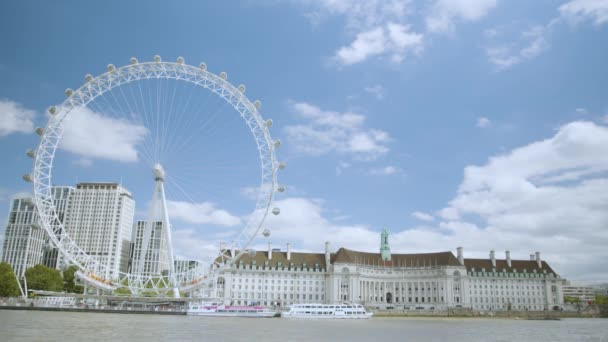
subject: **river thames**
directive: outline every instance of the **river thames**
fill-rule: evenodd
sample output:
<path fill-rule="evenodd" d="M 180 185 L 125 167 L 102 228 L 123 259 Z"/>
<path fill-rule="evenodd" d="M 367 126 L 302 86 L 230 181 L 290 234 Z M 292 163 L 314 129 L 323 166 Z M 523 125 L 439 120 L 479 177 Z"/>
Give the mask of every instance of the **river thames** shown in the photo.
<path fill-rule="evenodd" d="M 200 317 L 124 314 L 18 311 L 0 310 L 0 341 L 209 341 L 382 341 L 547 341 L 608 341 L 608 319 L 563 319 L 559 321 L 536 321 L 504 319 L 450 318 L 376 318 L 369 320 L 304 320 Z"/>

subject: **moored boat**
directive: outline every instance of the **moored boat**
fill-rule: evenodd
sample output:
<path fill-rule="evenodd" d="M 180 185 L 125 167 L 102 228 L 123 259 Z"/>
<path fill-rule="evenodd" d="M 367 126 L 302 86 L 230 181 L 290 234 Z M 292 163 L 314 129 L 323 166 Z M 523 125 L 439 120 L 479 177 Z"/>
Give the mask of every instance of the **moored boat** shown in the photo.
<path fill-rule="evenodd" d="M 229 306 L 218 303 L 197 303 L 199 304 L 192 303 L 187 310 L 187 315 L 198 316 L 236 317 L 265 318 L 273 317 L 278 313 L 263 306 L 255 305 L 257 306 Z"/>
<path fill-rule="evenodd" d="M 286 318 L 307 318 L 330 319 L 368 319 L 372 317 L 374 313 L 367 312 L 363 306 L 358 304 L 294 304 L 289 307 L 289 310 L 281 313 L 281 317 Z"/>

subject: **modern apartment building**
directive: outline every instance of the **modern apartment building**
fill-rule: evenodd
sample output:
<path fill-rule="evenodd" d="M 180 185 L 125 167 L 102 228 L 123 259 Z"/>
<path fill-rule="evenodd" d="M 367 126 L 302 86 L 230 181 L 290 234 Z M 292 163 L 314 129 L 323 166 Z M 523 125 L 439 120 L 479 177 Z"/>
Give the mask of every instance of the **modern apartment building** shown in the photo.
<path fill-rule="evenodd" d="M 98 275 L 108 279 L 116 277 L 120 272 L 128 272 L 129 255 L 132 233 L 135 208 L 135 202 L 130 192 L 117 183 L 79 183 L 74 190 L 68 204 L 64 222 L 65 231 L 85 253 L 94 258 L 102 265 L 108 266 L 98 271 Z M 64 259 L 60 255 L 60 260 Z"/>

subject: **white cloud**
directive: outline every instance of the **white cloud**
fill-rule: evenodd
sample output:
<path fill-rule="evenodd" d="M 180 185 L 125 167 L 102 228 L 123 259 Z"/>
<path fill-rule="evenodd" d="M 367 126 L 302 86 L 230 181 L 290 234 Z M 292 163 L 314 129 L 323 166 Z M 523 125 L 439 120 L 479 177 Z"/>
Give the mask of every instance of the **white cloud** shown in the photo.
<path fill-rule="evenodd" d="M 479 117 L 477 121 L 477 127 L 481 128 L 485 128 L 491 125 L 491 121 L 488 118 L 484 117 Z"/>
<path fill-rule="evenodd" d="M 60 142 L 60 148 L 79 155 L 87 159 L 94 158 L 106 159 L 124 162 L 134 162 L 138 160 L 138 156 L 137 145 L 143 142 L 148 131 L 145 127 L 131 123 L 125 120 L 113 118 L 100 114 L 85 107 L 81 107 L 70 112 L 64 121 L 63 126 L 65 131 L 62 139 Z"/>
<path fill-rule="evenodd" d="M 35 112 L 32 110 L 24 108 L 21 104 L 7 99 L 0 99 L 0 137 L 6 136 L 13 133 L 32 133 L 34 129 L 34 124 Z"/>
<path fill-rule="evenodd" d="M 179 201 L 167 200 L 167 209 L 171 214 L 172 220 L 177 220 L 188 223 L 197 224 L 204 224 L 225 226 L 229 227 L 241 224 L 241 219 L 238 217 L 231 214 L 227 211 L 222 209 L 217 209 L 214 204 L 209 202 L 197 203 Z"/>
<path fill-rule="evenodd" d="M 293 103 L 292 108 L 299 117 L 308 120 L 303 124 L 286 126 L 284 130 L 289 141 L 289 146 L 301 153 L 316 156 L 334 152 L 345 155 L 350 155 L 357 159 L 368 160 L 373 159 L 388 152 L 387 144 L 391 139 L 387 132 L 376 129 L 369 129 L 364 126 L 365 119 L 363 115 L 351 112 L 345 112 L 325 111 L 316 106 L 306 103 Z"/>
<path fill-rule="evenodd" d="M 431 224 L 432 215 L 418 211 L 410 215 L 424 221 L 424 225 L 412 227 L 391 227 L 391 250 L 396 253 L 432 252 L 454 250 L 458 246 L 465 247 L 465 257 L 487 257 L 489 249 L 511 250 L 513 259 L 527 259 L 531 252 L 540 251 L 543 257 L 562 277 L 584 281 L 608 281 L 608 273 L 597 260 L 607 260 L 608 231 L 606 227 L 608 213 L 605 209 L 608 197 L 608 127 L 587 122 L 574 122 L 561 127 L 553 137 L 518 148 L 508 153 L 490 158 L 484 166 L 466 166 L 463 180 L 454 199 L 437 213 L 440 222 Z M 295 250 L 322 251 L 324 241 L 331 240 L 333 251 L 340 247 L 373 252 L 379 248 L 379 227 L 362 224 L 345 224 L 326 218 L 332 211 L 324 201 L 298 197 L 277 201 L 276 205 L 281 208 L 281 215 L 269 217 L 265 225 L 272 230 L 273 247 L 282 247 L 287 241 L 292 242 Z M 265 247 L 261 239 L 258 246 Z"/>
<path fill-rule="evenodd" d="M 89 167 L 93 165 L 93 161 L 89 159 L 85 158 L 80 158 L 72 162 L 75 165 L 83 167 Z"/>
<path fill-rule="evenodd" d="M 503 70 L 536 57 L 551 47 L 548 38 L 555 26 L 565 21 L 576 24 L 586 21 L 592 21 L 597 27 L 608 23 L 608 0 L 572 0 L 558 7 L 559 15 L 553 18 L 545 25 L 537 25 L 528 30 L 522 32 L 521 36 L 514 43 L 506 44 L 502 43 L 492 45 L 486 48 L 486 53 L 491 63 L 497 66 L 498 70 Z M 494 38 L 498 34 L 486 35 L 489 38 Z M 498 33 L 495 29 L 492 33 Z"/>
<path fill-rule="evenodd" d="M 343 65 L 350 65 L 362 62 L 371 57 L 387 54 L 393 62 L 400 63 L 408 53 L 418 54 L 422 48 L 423 35 L 418 33 L 411 32 L 409 26 L 395 23 L 390 23 L 383 27 L 379 26 L 364 32 L 358 33 L 352 44 L 339 48 L 333 58 Z"/>
<path fill-rule="evenodd" d="M 433 6 L 430 14 L 426 19 L 426 24 L 427 28 L 430 32 L 439 33 L 449 32 L 453 30 L 455 20 L 476 21 L 486 16 L 497 4 L 497 0 L 437 0 Z"/>
<path fill-rule="evenodd" d="M 608 217 L 604 207 L 608 200 L 608 179 L 604 177 L 608 171 L 608 160 L 604 157 L 608 151 L 608 128 L 588 122 L 574 122 L 564 126 L 551 138 L 518 148 L 507 154 L 493 157 L 484 166 L 469 166 L 465 168 L 464 178 L 457 195 L 441 213 L 444 218 L 457 223 L 464 217 L 476 217 L 486 223 L 487 227 L 478 231 L 490 241 L 504 243 L 508 241 L 514 246 L 526 246 L 529 250 L 538 249 L 548 251 L 555 262 L 561 263 L 561 268 L 574 276 L 588 276 L 581 272 L 594 272 L 593 260 L 602 260 L 608 256 L 601 246 L 608 244 L 608 232 L 605 227 Z M 608 274 L 599 272 L 599 276 L 608 278 Z M 582 249 L 586 251 L 584 256 L 579 255 Z"/>
<path fill-rule="evenodd" d="M 383 175 L 385 176 L 397 174 L 402 172 L 403 171 L 399 168 L 394 166 L 385 166 L 387 167 L 376 168 L 372 168 L 369 172 L 369 174 L 374 175 Z"/>
<path fill-rule="evenodd" d="M 525 61 L 535 58 L 550 47 L 550 45 L 546 37 L 552 24 L 546 26 L 535 26 L 522 33 L 518 43 L 496 45 L 486 48 L 486 54 L 491 62 L 500 70 L 506 69 Z"/>
<path fill-rule="evenodd" d="M 193 229 L 176 229 L 172 231 L 172 240 L 176 258 L 182 260 L 198 260 L 208 265 L 219 253 L 219 243 L 210 241 L 210 240 L 202 238 L 200 231 Z"/>
<path fill-rule="evenodd" d="M 350 45 L 341 48 L 336 52 L 335 57 L 338 61 L 345 65 L 349 65 L 361 62 L 372 56 L 383 54 L 386 48 L 385 45 L 384 28 L 378 27 L 369 31 L 359 33 Z"/>
<path fill-rule="evenodd" d="M 391 21 L 399 22 L 404 20 L 410 12 L 410 0 L 319 0 L 317 1 L 301 1 L 301 3 L 308 7 L 310 11 L 307 16 L 317 24 L 324 18 L 328 16 L 341 16 L 345 18 L 347 30 L 357 32 Z"/>
<path fill-rule="evenodd" d="M 587 20 L 591 20 L 595 25 L 599 26 L 608 23 L 608 0 L 572 0 L 560 6 L 559 9 L 561 16 L 572 22 L 577 23 Z"/>
<path fill-rule="evenodd" d="M 365 87 L 364 90 L 369 94 L 373 95 L 376 99 L 381 100 L 384 98 L 385 94 L 384 95 L 385 90 L 384 89 L 381 85 L 377 84 L 376 85 L 370 86 Z"/>
<path fill-rule="evenodd" d="M 434 216 L 430 215 L 430 214 L 418 211 L 416 211 L 412 213 L 411 216 L 419 220 L 423 221 L 430 222 L 435 220 Z"/>

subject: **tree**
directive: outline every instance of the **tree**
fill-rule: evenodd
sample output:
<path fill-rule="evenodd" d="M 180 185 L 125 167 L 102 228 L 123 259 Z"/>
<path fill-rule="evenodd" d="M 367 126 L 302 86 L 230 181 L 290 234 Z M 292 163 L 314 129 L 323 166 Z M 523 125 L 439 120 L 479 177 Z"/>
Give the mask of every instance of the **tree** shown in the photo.
<path fill-rule="evenodd" d="M 76 266 L 72 265 L 63 270 L 63 288 L 65 292 L 72 293 L 82 293 L 83 291 L 83 287 L 79 285 L 76 285 L 75 280 L 75 272 L 78 270 Z"/>
<path fill-rule="evenodd" d="M 564 302 L 567 303 L 576 304 L 580 302 L 580 298 L 579 297 L 565 296 L 564 297 Z"/>
<path fill-rule="evenodd" d="M 10 265 L 6 262 L 2 262 L 0 265 L 0 297 L 15 297 L 20 295 L 19 285 L 16 278 L 14 273 Z"/>
<path fill-rule="evenodd" d="M 26 270 L 25 275 L 27 282 L 28 288 L 31 289 L 49 291 L 62 291 L 64 287 L 63 280 L 58 270 L 46 267 L 46 266 L 40 264 Z"/>

